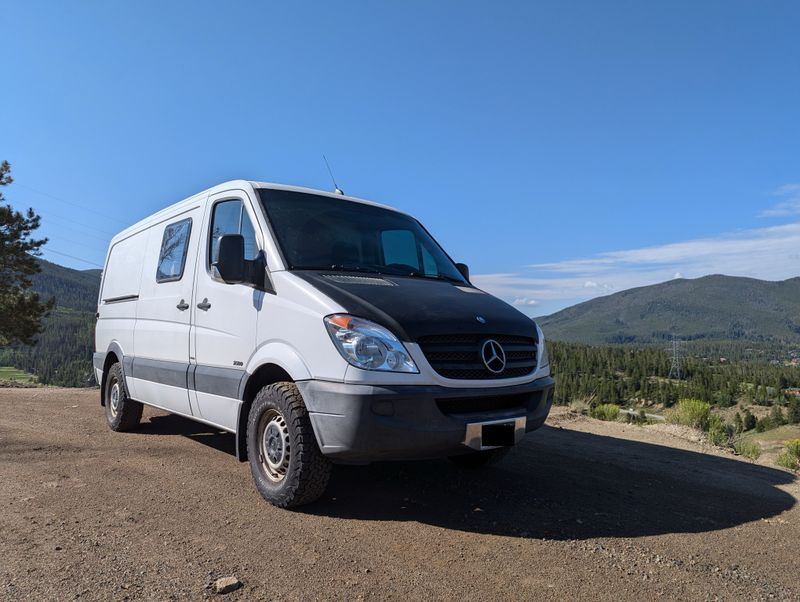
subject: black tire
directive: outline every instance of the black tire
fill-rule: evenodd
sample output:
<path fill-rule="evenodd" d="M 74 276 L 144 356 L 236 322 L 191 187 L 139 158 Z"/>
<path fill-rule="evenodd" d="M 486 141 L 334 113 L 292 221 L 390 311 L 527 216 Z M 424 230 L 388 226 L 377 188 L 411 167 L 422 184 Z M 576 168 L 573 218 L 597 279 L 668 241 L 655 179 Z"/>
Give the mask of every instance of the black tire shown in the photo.
<path fill-rule="evenodd" d="M 249 412 L 247 427 L 247 443 L 249 463 L 256 487 L 260 494 L 273 505 L 286 508 L 310 503 L 318 499 L 325 491 L 331 472 L 331 462 L 323 456 L 317 444 L 309 416 L 299 391 L 294 383 L 282 382 L 266 386 L 256 395 Z"/>
<path fill-rule="evenodd" d="M 502 447 L 494 449 L 470 452 L 466 454 L 448 457 L 452 463 L 461 468 L 474 469 L 494 464 L 500 461 L 508 455 L 512 448 L 510 447 Z"/>
<path fill-rule="evenodd" d="M 120 432 L 133 430 L 137 427 L 141 419 L 143 408 L 143 404 L 130 399 L 124 381 L 121 365 L 117 362 L 110 367 L 106 378 L 104 395 L 105 403 L 105 413 L 110 429 Z"/>

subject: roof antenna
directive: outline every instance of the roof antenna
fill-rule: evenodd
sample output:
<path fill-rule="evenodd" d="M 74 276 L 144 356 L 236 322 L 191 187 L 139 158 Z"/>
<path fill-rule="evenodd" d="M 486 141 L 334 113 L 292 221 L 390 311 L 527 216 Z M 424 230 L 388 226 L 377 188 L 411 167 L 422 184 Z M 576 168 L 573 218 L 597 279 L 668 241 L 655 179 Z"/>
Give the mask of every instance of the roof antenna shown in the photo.
<path fill-rule="evenodd" d="M 334 189 L 335 194 L 344 195 L 344 192 L 338 186 L 336 182 L 330 166 L 327 159 L 323 153 L 323 158 L 325 162 L 326 166 L 331 178 L 334 185 L 335 191 Z"/>

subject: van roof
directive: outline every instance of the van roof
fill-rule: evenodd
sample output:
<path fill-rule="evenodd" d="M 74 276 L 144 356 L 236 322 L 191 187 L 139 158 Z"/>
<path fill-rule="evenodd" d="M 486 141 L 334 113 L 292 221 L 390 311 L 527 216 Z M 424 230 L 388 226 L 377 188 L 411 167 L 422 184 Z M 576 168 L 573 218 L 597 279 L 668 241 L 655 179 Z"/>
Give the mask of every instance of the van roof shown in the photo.
<path fill-rule="evenodd" d="M 114 236 L 111 240 L 112 244 L 164 219 L 197 201 L 199 198 L 225 191 L 246 187 L 292 191 L 320 195 L 383 208 L 401 213 L 403 212 L 392 207 L 356 197 L 311 188 L 267 182 L 253 181 L 239 179 L 224 182 L 202 191 L 164 208 L 131 225 Z"/>

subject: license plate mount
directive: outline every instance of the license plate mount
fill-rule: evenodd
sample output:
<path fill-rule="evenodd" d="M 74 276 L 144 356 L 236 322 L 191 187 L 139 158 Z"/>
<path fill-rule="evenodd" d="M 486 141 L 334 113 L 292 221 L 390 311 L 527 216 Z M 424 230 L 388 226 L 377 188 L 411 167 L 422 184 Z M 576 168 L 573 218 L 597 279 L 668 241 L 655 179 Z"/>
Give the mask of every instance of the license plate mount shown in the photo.
<path fill-rule="evenodd" d="M 518 443 L 525 434 L 526 420 L 525 416 L 477 422 L 467 424 L 464 444 L 476 450 L 495 449 L 493 448 L 512 446 Z"/>

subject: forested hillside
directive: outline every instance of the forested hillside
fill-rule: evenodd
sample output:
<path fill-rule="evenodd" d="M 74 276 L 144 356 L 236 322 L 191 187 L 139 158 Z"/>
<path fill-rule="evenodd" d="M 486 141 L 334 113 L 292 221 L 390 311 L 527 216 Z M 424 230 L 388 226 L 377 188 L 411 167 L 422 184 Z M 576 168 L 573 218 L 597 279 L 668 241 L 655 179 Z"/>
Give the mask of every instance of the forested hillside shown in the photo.
<path fill-rule="evenodd" d="M 664 349 L 654 346 L 591 346 L 554 341 L 549 343 L 552 370 L 556 380 L 556 403 L 566 403 L 577 400 L 584 400 L 591 404 L 614 403 L 625 405 L 638 403 L 672 405 L 679 399 L 688 398 L 700 399 L 720 407 L 729 407 L 740 401 L 763 405 L 785 405 L 798 397 L 791 391 L 800 388 L 800 368 L 786 363 L 769 362 L 759 358 L 734 361 L 718 356 L 697 356 L 689 354 L 681 362 L 682 379 L 669 379 L 671 357 Z"/>
<path fill-rule="evenodd" d="M 58 307 L 67 308 L 95 313 L 102 270 L 94 269 L 81 271 L 68 268 L 42 260 L 39 261 L 43 271 L 33 277 L 34 289 L 45 298 L 56 297 Z"/>
<path fill-rule="evenodd" d="M 34 288 L 45 299 L 56 297 L 56 307 L 44 321 L 44 328 L 35 346 L 13 346 L 0 349 L 0 365 L 16 367 L 36 375 L 40 383 L 68 386 L 85 386 L 91 383 L 91 364 L 96 307 L 101 271 L 97 270 L 80 271 L 63 267 L 40 259 L 42 272 L 34 277 Z"/>

